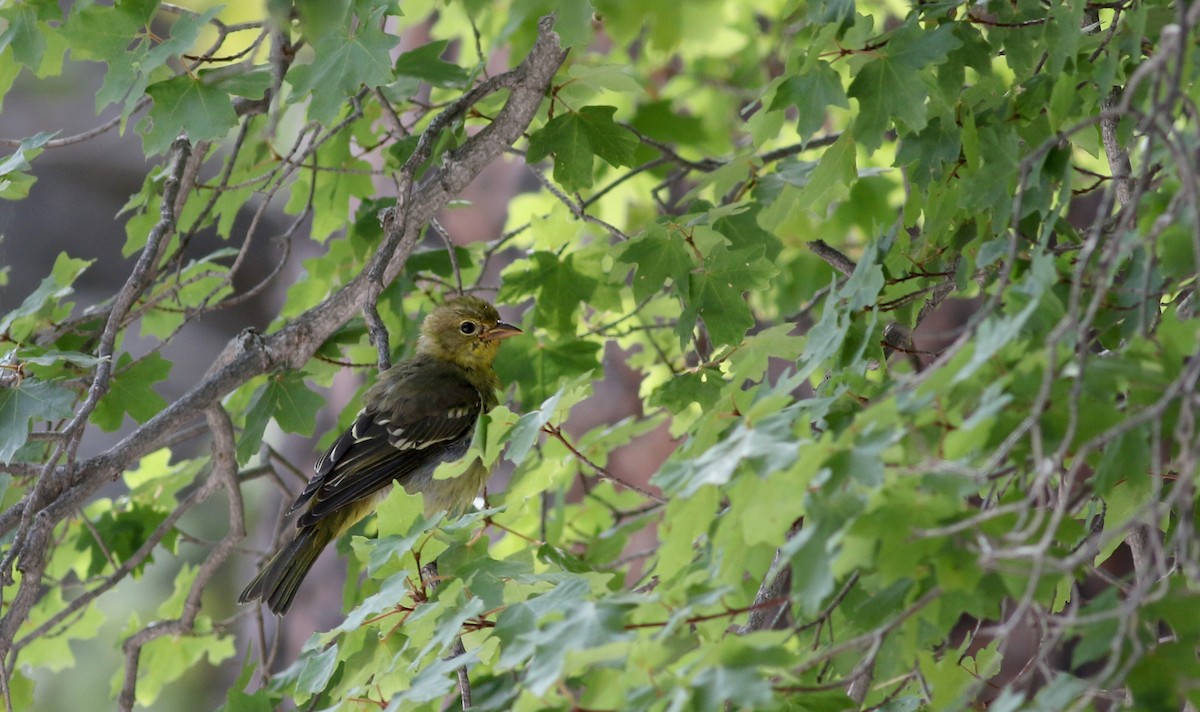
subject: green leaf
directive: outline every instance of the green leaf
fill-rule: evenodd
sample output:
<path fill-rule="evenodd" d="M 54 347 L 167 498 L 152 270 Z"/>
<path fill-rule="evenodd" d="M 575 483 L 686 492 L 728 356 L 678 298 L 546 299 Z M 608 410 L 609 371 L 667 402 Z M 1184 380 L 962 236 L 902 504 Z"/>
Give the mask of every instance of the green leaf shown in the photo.
<path fill-rule="evenodd" d="M 911 20 L 892 35 L 884 51 L 885 55 L 899 66 L 915 70 L 944 60 L 950 51 L 959 47 L 962 43 L 954 35 L 955 23 L 944 23 L 937 26 L 932 30 L 925 30 Z"/>
<path fill-rule="evenodd" d="M 774 261 L 779 257 L 783 247 L 781 240 L 774 234 L 762 228 L 758 220 L 763 208 L 759 205 L 751 205 L 733 214 L 725 215 L 712 222 L 713 229 L 725 237 L 733 248 L 760 246 L 764 249 L 764 256 L 767 260 Z M 711 216 L 715 211 L 708 211 Z"/>
<path fill-rule="evenodd" d="M 264 97 L 266 92 L 270 87 L 272 80 L 270 72 L 263 69 L 259 69 L 248 72 L 214 79 L 213 85 L 233 95 L 251 99 L 260 99 Z"/>
<path fill-rule="evenodd" d="M 554 588 L 552 592 L 507 609 L 501 613 L 497 621 L 497 634 L 505 642 L 498 665 L 501 670 L 520 667 L 525 675 L 525 682 L 535 694 L 541 695 L 559 678 L 569 653 L 621 642 L 631 638 L 634 634 L 624 628 L 624 619 L 628 606 L 617 602 L 587 600 L 581 595 L 588 585 L 579 579 L 568 578 Z M 561 613 L 557 620 L 546 621 L 549 611 Z M 611 655 L 619 659 L 620 650 L 613 648 Z"/>
<path fill-rule="evenodd" d="M 693 558 L 696 543 L 711 525 L 712 517 L 723 495 L 715 487 L 699 488 L 693 497 L 669 497 L 663 524 L 659 531 L 660 543 L 655 552 L 655 570 L 662 580 L 669 582 L 686 569 Z"/>
<path fill-rule="evenodd" d="M 56 135 L 44 132 L 23 140 L 15 151 L 0 162 L 0 199 L 18 200 L 25 199 L 37 178 L 30 173 L 31 167 L 29 162 L 42 153 L 42 146 Z"/>
<path fill-rule="evenodd" d="M 1119 435 L 1114 441 L 1105 447 L 1100 462 L 1096 468 L 1093 484 L 1096 494 L 1102 497 L 1107 496 L 1117 484 L 1130 479 L 1139 479 L 1144 476 L 1147 464 L 1151 462 L 1150 447 L 1152 440 L 1149 426 L 1142 426 L 1128 430 Z"/>
<path fill-rule="evenodd" d="M 829 517 L 823 516 L 813 521 L 806 521 L 800 531 L 781 547 L 780 552 L 782 560 L 790 561 L 793 571 L 804 571 L 803 575 L 793 588 L 792 599 L 799 603 L 804 611 L 810 614 L 820 609 L 822 602 L 834 591 L 834 577 L 832 568 L 839 526 Z"/>
<path fill-rule="evenodd" d="M 153 352 L 135 362 L 127 352 L 119 357 L 108 392 L 99 402 L 91 417 L 91 421 L 107 432 L 111 432 L 120 428 L 127 412 L 137 423 L 144 423 L 167 406 L 167 401 L 152 388 L 153 384 L 164 380 L 168 377 L 172 364 L 157 352 Z"/>
<path fill-rule="evenodd" d="M 540 404 L 555 393 L 565 379 L 572 379 L 597 370 L 601 366 L 599 358 L 601 347 L 598 342 L 579 339 L 546 339 L 530 335 L 525 337 L 510 339 L 501 350 L 495 364 L 495 369 L 504 384 L 516 384 L 519 388 L 520 402 L 528 404 Z"/>
<path fill-rule="evenodd" d="M 578 309 L 593 295 L 599 280 L 576 269 L 574 253 L 560 257 L 553 253 L 541 251 L 533 253 L 528 259 L 515 261 L 503 272 L 503 284 L 497 297 L 498 302 L 507 303 L 526 297 L 533 297 L 535 301 L 533 312 L 535 323 L 565 335 L 576 333 Z"/>
<path fill-rule="evenodd" d="M 395 75 L 418 78 L 438 87 L 460 87 L 465 85 L 469 78 L 467 72 L 457 65 L 441 59 L 449 44 L 447 40 L 431 42 L 411 51 L 402 53 L 397 59 L 395 65 Z"/>
<path fill-rule="evenodd" d="M 849 312 L 856 312 L 869 308 L 876 303 L 878 296 L 885 285 L 885 281 L 882 267 L 873 258 L 875 254 L 867 254 L 856 265 L 854 271 L 846 282 L 837 292 L 839 297 L 846 300 Z"/>
<path fill-rule="evenodd" d="M 0 110 L 3 110 L 3 100 L 12 87 L 21 71 L 22 65 L 13 58 L 11 47 L 4 50 L 0 50 Z"/>
<path fill-rule="evenodd" d="M 848 89 L 848 95 L 859 100 L 860 110 L 853 124 L 854 137 L 865 146 L 876 149 L 882 142 L 884 132 L 893 119 L 903 123 L 905 129 L 911 132 L 920 131 L 926 124 L 926 90 L 920 78 L 912 69 L 901 66 L 885 57 L 870 62 L 859 71 Z"/>
<path fill-rule="evenodd" d="M 322 692 L 333 674 L 338 662 L 338 647 L 335 643 L 318 652 L 305 654 L 302 660 L 302 667 L 296 685 L 299 691 L 310 695 Z"/>
<path fill-rule="evenodd" d="M 609 106 L 588 106 L 578 111 L 578 119 L 592 149 L 597 156 L 614 167 L 626 166 L 631 168 L 634 164 L 634 152 L 640 141 L 628 130 L 615 124 L 613 117 L 617 108 Z"/>
<path fill-rule="evenodd" d="M 98 357 L 77 352 L 48 351 L 43 353 L 34 355 L 21 355 L 21 359 L 24 363 L 47 366 L 57 365 L 64 362 L 87 368 L 93 368 L 102 360 Z"/>
<path fill-rule="evenodd" d="M 305 374 L 301 372 L 288 372 L 283 374 L 272 374 L 255 393 L 246 412 L 245 423 L 237 444 L 237 455 L 239 463 L 245 463 L 257 452 L 262 442 L 268 420 L 274 419 L 283 431 L 295 433 L 308 437 L 315 431 L 316 415 L 324 405 L 324 399 L 308 388 L 304 381 Z"/>
<path fill-rule="evenodd" d="M 943 60 L 947 53 L 961 44 L 953 34 L 953 23 L 942 24 L 932 31 L 925 31 L 915 24 L 910 23 L 893 33 L 879 58 L 866 63 L 857 73 L 848 90 L 848 96 L 859 99 L 860 111 L 853 124 L 854 138 L 872 150 L 882 143 L 884 132 L 891 121 L 896 120 L 911 132 L 920 132 L 927 123 L 926 89 L 919 70 L 928 65 Z"/>
<path fill-rule="evenodd" d="M 148 539 L 154 531 L 167 517 L 167 511 L 132 501 L 126 510 L 117 512 L 111 510 L 103 512 L 92 524 L 92 528 L 80 530 L 75 543 L 75 550 L 90 552 L 91 559 L 87 572 L 88 577 L 103 573 L 109 566 L 118 566 L 129 560 L 132 556 Z M 161 541 L 161 545 L 169 551 L 173 550 L 177 533 L 173 528 Z M 138 577 L 147 565 L 153 563 L 153 556 L 148 556 L 131 570 L 133 576 Z"/>
<path fill-rule="evenodd" d="M 10 462 L 17 451 L 27 441 L 31 419 L 46 420 L 68 418 L 74 413 L 75 393 L 53 383 L 28 378 L 13 386 L 0 389 L 0 462 Z"/>
<path fill-rule="evenodd" d="M 515 426 L 508 431 L 506 439 L 508 443 L 505 458 L 516 465 L 520 465 L 541 434 L 542 428 L 553 420 L 565 420 L 569 409 L 584 399 L 590 392 L 590 384 L 584 384 L 585 378 L 577 378 L 573 382 L 564 384 L 554 395 L 546 399 L 538 409 L 522 415 Z"/>
<path fill-rule="evenodd" d="M 554 13 L 555 17 L 554 29 L 560 35 L 562 46 L 568 48 L 584 45 L 593 36 L 592 25 L 595 15 L 595 10 L 590 0 L 559 0 L 555 5 Z"/>
<path fill-rule="evenodd" d="M 675 375 L 654 391 L 649 400 L 649 405 L 665 407 L 673 413 L 680 413 L 694 402 L 704 409 L 710 409 L 718 403 L 726 382 L 717 368 L 705 368 L 698 371 L 691 371 Z"/>
<path fill-rule="evenodd" d="M 22 651 L 23 665 L 55 673 L 76 669 L 81 666 L 81 661 L 72 650 L 73 644 L 77 650 L 81 641 L 95 641 L 107 617 L 99 606 L 88 606 L 54 626 L 55 635 L 42 635 L 26 638 L 28 644 Z M 37 629 L 62 612 L 67 605 L 61 587 L 50 587 L 39 599 L 22 626 L 21 638 Z M 35 709 L 31 701 L 24 709 Z"/>
<path fill-rule="evenodd" d="M 236 681 L 227 688 L 225 703 L 218 712 L 272 712 L 280 702 L 281 698 L 279 694 L 266 688 L 261 688 L 251 694 L 243 692 L 256 672 L 256 667 L 251 661 L 251 652 L 247 651 L 241 673 Z"/>
<path fill-rule="evenodd" d="M 592 186 L 593 156 L 597 156 L 614 167 L 632 166 L 639 141 L 632 133 L 614 123 L 613 118 L 616 108 L 611 106 L 588 106 L 577 112 L 571 111 L 553 118 L 541 129 L 530 136 L 526 158 L 529 163 L 535 163 L 550 155 L 554 155 L 554 179 L 569 191 L 576 191 Z"/>
<path fill-rule="evenodd" d="M 845 133 L 823 153 L 820 161 L 812 173 L 811 178 L 794 199 L 794 208 L 822 208 L 828 200 L 830 192 L 842 188 L 838 194 L 844 194 L 844 188 L 853 184 L 858 177 L 856 158 L 856 145 L 849 133 Z"/>
<path fill-rule="evenodd" d="M 87 59 L 113 63 L 119 61 L 140 31 L 144 31 L 147 18 L 139 16 L 127 3 L 117 3 L 113 6 L 91 5 L 75 5 L 62 31 L 69 44 L 74 59 Z"/>
<path fill-rule="evenodd" d="M 716 444 L 694 458 L 686 455 L 672 457 L 650 481 L 670 497 L 690 497 L 705 485 L 722 485 L 729 482 L 738 466 L 744 461 L 753 461 L 761 464 L 763 471 L 779 470 L 789 466 L 798 455 L 792 432 L 792 417 L 788 409 L 767 417 L 752 425 L 742 422 Z"/>
<path fill-rule="evenodd" d="M 732 373 L 738 378 L 756 381 L 761 380 L 766 373 L 769 360 L 773 358 L 793 363 L 799 356 L 805 343 L 804 337 L 790 335 L 794 328 L 793 324 L 780 324 L 768 328 L 745 339 L 739 347 L 731 353 L 728 360 L 732 366 Z"/>
<path fill-rule="evenodd" d="M 1173 640 L 1157 646 L 1146 654 L 1129 673 L 1128 682 L 1134 709 L 1157 710 L 1166 710 L 1184 707 L 1185 700 L 1194 700 L 1196 696 L 1190 681 L 1200 676 L 1200 664 L 1193 653 L 1194 647 L 1189 641 Z"/>
<path fill-rule="evenodd" d="M 760 247 L 731 250 L 720 244 L 706 255 L 701 269 L 690 273 L 685 308 L 681 316 L 677 330 L 683 343 L 689 337 L 697 320 L 702 318 L 714 345 L 737 345 L 756 321 L 743 295 L 745 291 L 766 289 L 779 269 L 763 256 L 764 250 Z"/>
<path fill-rule="evenodd" d="M 465 654 L 446 658 L 439 658 L 421 668 L 408 687 L 391 700 L 392 704 L 388 709 L 393 710 L 406 709 L 398 703 L 417 704 L 441 699 L 456 689 L 458 685 L 455 674 L 458 669 L 465 666 L 469 669 L 477 660 L 476 651 L 469 651 Z"/>
<path fill-rule="evenodd" d="M 93 261 L 72 258 L 61 252 L 56 259 L 51 275 L 43 279 L 38 288 L 25 299 L 20 306 L 0 319 L 0 333 L 7 333 L 10 339 L 19 343 L 26 341 L 42 320 L 66 317 L 71 303 L 63 304 L 62 300 L 73 292 L 72 285 L 78 277 Z"/>
<path fill-rule="evenodd" d="M 158 4 L 123 2 L 109 8 L 89 6 L 71 15 L 62 32 L 74 57 L 105 62 L 108 66 L 103 85 L 95 96 L 97 112 L 112 103 L 124 99 L 121 117 L 122 127 L 141 99 L 153 73 L 193 47 L 201 31 L 217 14 L 220 8 L 213 7 L 200 14 L 180 13 L 171 26 L 169 37 L 160 41 L 151 31 L 149 26 Z"/>
<path fill-rule="evenodd" d="M 351 149 L 352 133 L 345 130 L 324 143 L 316 152 L 316 162 L 327 169 L 312 175 L 306 175 L 293 183 L 291 198 L 284 209 L 291 214 L 301 214 L 311 205 L 313 215 L 311 233 L 313 240 L 324 242 L 335 232 L 345 227 L 351 204 L 373 194 L 375 190 L 369 173 L 370 165 L 354 157 Z M 343 241 L 332 244 L 328 259 L 334 259 L 340 256 L 344 259 L 353 259 L 357 245 Z"/>
<path fill-rule="evenodd" d="M 10 6 L 0 11 L 8 26 L 0 35 L 0 52 L 11 46 L 14 58 L 33 70 L 37 70 L 41 62 L 46 43 L 44 30 L 38 26 L 36 9 L 28 6 Z"/>
<path fill-rule="evenodd" d="M 369 596 L 348 614 L 337 630 L 346 631 L 351 631 L 362 627 L 367 619 L 389 609 L 393 609 L 411 594 L 409 572 L 402 570 L 388 578 L 379 585 L 379 591 Z"/>
<path fill-rule="evenodd" d="M 179 491 L 194 483 L 195 477 L 207 463 L 205 459 L 181 460 L 171 463 L 171 451 L 167 448 L 163 448 L 142 457 L 135 467 L 125 470 L 122 477 L 129 489 L 131 498 L 163 508 L 175 506 L 177 500 L 175 496 Z"/>
<path fill-rule="evenodd" d="M 634 117 L 630 123 L 645 136 L 662 141 L 686 144 L 695 144 L 704 141 L 707 135 L 703 122 L 699 117 L 683 114 L 673 108 L 673 101 L 661 100 L 640 104 Z"/>
<path fill-rule="evenodd" d="M 786 666 L 791 657 L 782 647 L 753 647 L 753 641 L 744 638 L 730 637 L 708 652 L 720 656 L 713 664 L 703 667 L 691 682 L 694 709 L 717 710 L 727 707 L 740 707 L 744 709 L 759 709 L 769 706 L 773 696 L 771 674 L 769 670 L 774 666 Z M 806 701 L 805 708 L 813 709 L 807 703 L 809 696 L 805 694 Z M 844 697 L 841 702 L 844 708 Z"/>
<path fill-rule="evenodd" d="M 280 379 L 274 379 L 269 388 L 276 392 L 270 396 L 277 403 L 273 416 L 284 431 L 298 434 L 307 437 L 311 436 L 315 429 L 317 412 L 324 406 L 324 399 L 305 386 L 303 373 L 290 372 Z"/>
<path fill-rule="evenodd" d="M 902 139 L 896 158 L 896 166 L 909 166 L 909 173 L 919 186 L 926 186 L 940 176 L 947 165 L 953 164 L 959 159 L 961 151 L 961 131 L 957 124 L 934 116 L 923 130 L 914 134 L 906 134 Z"/>
<path fill-rule="evenodd" d="M 1064 709 L 1080 700 L 1092 684 L 1087 680 L 1081 679 L 1065 672 L 1057 674 L 1043 687 L 1038 690 L 1036 695 L 1033 699 L 1014 709 L 1033 712 L 1053 712 Z M 1023 701 L 1018 697 L 1015 704 L 1019 704 Z M 1142 709 L 1155 709 L 1151 706 Z"/>
<path fill-rule="evenodd" d="M 530 135 L 526 158 L 531 165 L 553 154 L 554 158 L 553 177 L 565 190 L 573 192 L 591 187 L 593 182 L 592 173 L 594 153 L 576 113 L 570 112 L 556 117 L 548 122 L 546 126 Z"/>
<path fill-rule="evenodd" d="M 1000 315 L 985 320 L 979 326 L 974 343 L 974 352 L 971 359 L 955 376 L 955 382 L 963 382 L 991 359 L 994 354 L 1014 340 L 1038 306 L 1037 299 L 1030 299 L 1021 311 L 1013 315 Z"/>
<path fill-rule="evenodd" d="M 149 707 L 156 701 L 166 685 L 196 671 L 206 658 L 209 665 L 215 666 L 235 655 L 234 636 L 213 633 L 211 619 L 206 615 L 197 616 L 192 633 L 188 635 L 167 635 L 150 640 L 142 649 L 142 659 L 154 661 L 152 665 L 140 665 L 136 689 L 136 701 L 139 706 Z M 119 669 L 114 678 L 114 683 L 118 690 L 124 677 L 124 671 Z"/>
<path fill-rule="evenodd" d="M 367 574 L 374 578 L 380 578 L 385 567 L 404 561 L 405 557 L 426 538 L 430 530 L 439 523 L 440 516 L 426 520 L 421 511 L 422 500 L 407 494 L 402 488 L 394 488 L 386 498 L 387 504 L 378 508 L 377 515 L 387 523 L 381 526 L 382 536 L 374 540 L 367 540 L 362 543 L 367 549 Z M 407 532 L 402 534 L 385 533 L 404 528 L 407 523 Z M 357 538 L 354 549 L 360 551 Z M 399 599 L 392 601 L 393 606 Z M 387 570 L 395 570 L 393 566 Z"/>
<path fill-rule="evenodd" d="M 832 106 L 845 109 L 849 109 L 849 102 L 840 77 L 830 64 L 822 60 L 818 60 L 815 65 L 803 73 L 789 76 L 776 90 L 775 96 L 770 106 L 770 110 L 777 110 L 792 106 L 796 107 L 798 114 L 798 123 L 797 130 L 801 137 L 806 138 L 810 137 L 823 127 L 827 119 L 827 109 Z"/>
<path fill-rule="evenodd" d="M 143 136 L 143 147 L 147 155 L 155 155 L 167 149 L 180 131 L 185 131 L 192 142 L 222 138 L 238 122 L 230 95 L 222 88 L 204 80 L 212 72 L 199 72 L 195 77 L 185 74 L 148 86 L 145 93 L 154 100 L 154 106 L 137 128 Z"/>
<path fill-rule="evenodd" d="M 414 253 L 405 264 L 405 273 L 415 276 L 422 272 L 427 272 L 444 277 L 453 277 L 453 265 L 446 249 L 440 248 Z M 460 269 L 466 271 L 474 267 L 474 256 L 465 247 L 455 247 L 455 253 Z"/>
<path fill-rule="evenodd" d="M 686 247 L 678 231 L 669 231 L 663 226 L 656 224 L 651 226 L 642 234 L 619 246 L 615 254 L 616 261 L 636 267 L 633 283 L 634 299 L 640 302 L 662 290 L 669 280 L 680 292 L 687 288 L 689 272 L 695 267 L 695 259 Z"/>
<path fill-rule="evenodd" d="M 1076 669 L 1080 666 L 1102 658 L 1110 653 L 1115 635 L 1119 635 L 1120 615 L 1113 615 L 1119 603 L 1116 589 L 1108 589 L 1086 604 L 1081 612 L 1089 619 L 1094 619 L 1092 623 L 1084 626 L 1078 642 L 1072 651 L 1071 660 L 1071 668 Z"/>
<path fill-rule="evenodd" d="M 315 55 L 312 63 L 293 65 L 285 77 L 292 86 L 294 99 L 311 97 L 308 113 L 310 121 L 330 122 L 349 97 L 356 93 L 360 86 L 377 87 L 393 81 L 392 64 L 389 53 L 398 41 L 398 37 L 386 33 L 380 27 L 384 8 L 377 8 L 368 15 L 355 18 L 351 15 L 349 2 L 329 2 L 330 17 L 313 21 L 308 27 L 317 31 L 310 38 Z M 323 3 L 311 1 L 304 4 L 302 17 Z"/>

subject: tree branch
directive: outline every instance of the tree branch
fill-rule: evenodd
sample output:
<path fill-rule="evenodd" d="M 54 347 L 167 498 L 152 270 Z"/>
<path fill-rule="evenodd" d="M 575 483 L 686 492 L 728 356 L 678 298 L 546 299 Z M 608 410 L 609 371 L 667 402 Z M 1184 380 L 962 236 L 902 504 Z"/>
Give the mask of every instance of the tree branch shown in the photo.
<path fill-rule="evenodd" d="M 204 487 L 208 493 L 220 486 L 225 488 L 229 503 L 230 527 L 228 533 L 210 552 L 197 573 L 186 598 L 179 618 L 171 621 L 152 621 L 125 641 L 122 647 L 126 657 L 126 666 L 123 685 L 118 701 L 120 710 L 127 712 L 136 704 L 136 686 L 141 649 L 152 640 L 169 635 L 191 635 L 201 607 L 201 597 L 213 576 L 236 546 L 245 538 L 244 509 L 237 474 L 237 464 L 235 452 L 236 438 L 231 420 L 225 410 L 219 405 L 207 410 L 207 422 L 213 434 L 212 453 L 213 471 Z"/>

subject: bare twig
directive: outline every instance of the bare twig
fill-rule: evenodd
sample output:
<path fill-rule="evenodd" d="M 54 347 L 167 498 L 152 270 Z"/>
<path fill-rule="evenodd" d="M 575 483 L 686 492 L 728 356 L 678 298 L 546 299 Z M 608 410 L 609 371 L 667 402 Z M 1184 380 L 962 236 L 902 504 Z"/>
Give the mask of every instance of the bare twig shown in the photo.
<path fill-rule="evenodd" d="M 457 253 L 455 245 L 451 237 L 446 229 L 441 224 L 438 220 L 435 219 L 430 221 L 430 228 L 440 236 L 445 244 L 455 279 L 456 289 L 458 294 L 465 294 L 464 289 L 461 271 L 457 257 Z"/>
<path fill-rule="evenodd" d="M 665 499 L 636 484 L 630 482 L 613 474 L 588 458 L 573 445 L 566 437 L 560 427 L 552 424 L 546 424 L 541 430 L 560 442 L 581 462 L 587 465 L 600 477 L 613 483 L 632 490 L 660 504 L 666 504 Z"/>
<path fill-rule="evenodd" d="M 850 277 L 856 269 L 856 263 L 837 249 L 818 239 L 806 243 L 810 250 L 845 277 Z"/>

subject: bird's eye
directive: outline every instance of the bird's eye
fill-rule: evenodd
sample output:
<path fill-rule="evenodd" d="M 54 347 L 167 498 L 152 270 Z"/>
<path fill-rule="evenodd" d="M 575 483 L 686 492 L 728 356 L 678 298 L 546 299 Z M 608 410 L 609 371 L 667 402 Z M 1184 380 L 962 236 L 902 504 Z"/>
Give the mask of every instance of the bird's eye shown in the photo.
<path fill-rule="evenodd" d="M 461 333 L 466 335 L 470 335 L 475 333 L 477 329 L 477 325 L 473 322 L 469 321 L 465 321 L 461 323 L 460 328 Z"/>

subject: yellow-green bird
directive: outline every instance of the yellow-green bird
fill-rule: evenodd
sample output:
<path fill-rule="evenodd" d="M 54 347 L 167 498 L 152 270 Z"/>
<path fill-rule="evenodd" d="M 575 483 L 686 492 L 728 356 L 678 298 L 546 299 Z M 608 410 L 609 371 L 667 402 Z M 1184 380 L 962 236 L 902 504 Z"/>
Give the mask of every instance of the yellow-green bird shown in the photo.
<path fill-rule="evenodd" d="M 499 380 L 492 367 L 502 340 L 522 332 L 515 326 L 502 322 L 494 306 L 478 298 L 465 296 L 435 308 L 423 322 L 415 356 L 384 371 L 364 396 L 364 406 L 351 427 L 340 435 L 314 466 L 316 473 L 288 511 L 289 515 L 302 509 L 295 538 L 275 554 L 239 597 L 240 604 L 261 598 L 275 615 L 284 615 L 291 606 L 299 586 L 322 550 L 334 539 L 372 511 L 397 481 L 410 493 L 422 492 L 427 514 L 444 510 L 457 515 L 468 507 L 486 480 L 488 470 L 478 459 L 458 477 L 438 480 L 432 476 L 439 464 L 460 459 L 468 449 L 478 417 L 496 405 Z"/>

